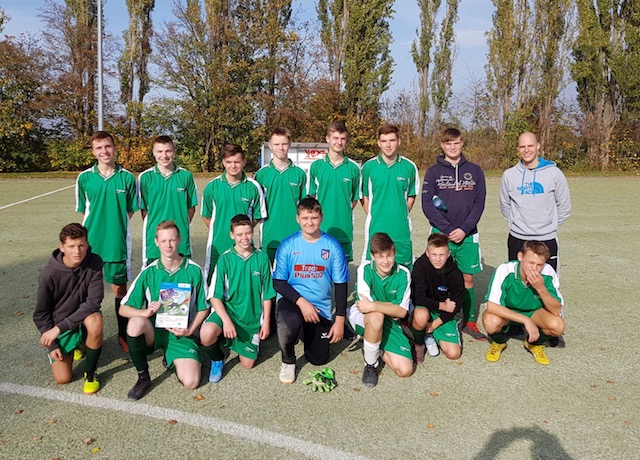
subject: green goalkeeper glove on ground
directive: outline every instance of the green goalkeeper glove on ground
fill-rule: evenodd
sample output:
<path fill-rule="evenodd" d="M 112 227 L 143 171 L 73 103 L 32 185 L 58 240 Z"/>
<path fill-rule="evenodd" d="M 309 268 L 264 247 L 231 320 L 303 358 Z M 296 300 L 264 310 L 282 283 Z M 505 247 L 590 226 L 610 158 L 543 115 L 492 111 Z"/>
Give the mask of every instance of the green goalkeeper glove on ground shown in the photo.
<path fill-rule="evenodd" d="M 315 371 L 309 372 L 309 378 L 308 378 L 302 382 L 306 385 L 312 385 L 312 390 L 315 392 L 329 392 L 337 386 L 337 383 L 335 379 L 334 371 L 329 368 L 325 368 L 321 371 Z"/>

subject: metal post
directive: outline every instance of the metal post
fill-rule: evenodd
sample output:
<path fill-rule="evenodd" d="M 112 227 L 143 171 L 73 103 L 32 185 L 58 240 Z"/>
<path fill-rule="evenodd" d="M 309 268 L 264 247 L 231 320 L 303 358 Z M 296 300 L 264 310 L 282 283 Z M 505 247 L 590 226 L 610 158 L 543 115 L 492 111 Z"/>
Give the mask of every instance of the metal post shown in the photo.
<path fill-rule="evenodd" d="M 97 79 L 98 77 L 97 102 L 98 130 L 104 130 L 104 119 L 103 108 L 104 104 L 103 97 L 103 56 L 102 52 L 103 26 L 102 21 L 103 17 L 102 12 L 102 0 L 98 0 L 97 5 L 98 8 L 97 13 L 97 29 L 98 27 L 97 36 Z"/>

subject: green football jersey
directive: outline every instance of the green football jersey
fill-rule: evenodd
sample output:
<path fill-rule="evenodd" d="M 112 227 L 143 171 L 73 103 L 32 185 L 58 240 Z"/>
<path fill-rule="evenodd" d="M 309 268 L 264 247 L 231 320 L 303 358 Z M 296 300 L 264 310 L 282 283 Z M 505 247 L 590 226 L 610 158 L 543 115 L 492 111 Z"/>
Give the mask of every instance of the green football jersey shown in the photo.
<path fill-rule="evenodd" d="M 532 286 L 525 284 L 522 280 L 520 272 L 520 263 L 516 260 L 499 265 L 492 278 L 486 296 L 485 301 L 489 301 L 516 311 L 524 312 L 529 311 L 534 311 L 544 307 L 544 305 L 537 292 Z M 545 264 L 542 271 L 542 275 L 545 286 L 549 293 L 564 306 L 564 301 L 559 289 L 559 279 L 555 271 L 550 265 Z"/>
<path fill-rule="evenodd" d="M 241 181 L 235 184 L 229 184 L 225 172 L 208 183 L 203 192 L 201 207 L 201 215 L 205 218 L 211 219 L 207 241 L 205 271 L 208 281 L 210 281 L 213 270 L 220 255 L 235 244 L 230 236 L 230 222 L 235 215 L 242 214 L 246 215 L 253 221 L 266 218 L 267 214 L 261 187 L 256 181 L 248 177 L 243 172 Z"/>
<path fill-rule="evenodd" d="M 306 196 L 306 173 L 300 168 L 290 163 L 288 167 L 283 170 L 277 169 L 271 162 L 256 172 L 255 179 L 261 186 L 264 194 L 268 217 L 260 223 L 261 245 L 262 249 L 277 248 L 283 239 L 299 230 L 296 219 L 298 203 Z"/>
<path fill-rule="evenodd" d="M 122 305 L 127 305 L 137 309 L 143 309 L 151 302 L 159 300 L 162 283 L 177 283 L 187 285 L 191 287 L 190 306 L 189 310 L 190 314 L 189 322 L 193 321 L 195 313 L 207 309 L 206 295 L 204 277 L 201 267 L 189 258 L 185 257 L 178 269 L 171 273 L 163 267 L 160 259 L 153 262 L 147 267 L 141 271 L 132 283 L 122 301 Z M 149 319 L 155 323 L 155 315 Z"/>
<path fill-rule="evenodd" d="M 308 187 L 308 195 L 315 196 L 321 205 L 324 216 L 320 229 L 332 236 L 341 243 L 349 243 L 353 241 L 353 210 L 352 203 L 360 198 L 360 184 L 361 176 L 359 164 L 345 156 L 343 162 L 335 167 L 331 162 L 327 154 L 324 159 L 319 159 L 313 162 L 309 170 Z"/>
<path fill-rule="evenodd" d="M 370 261 L 366 261 L 357 268 L 356 295 L 357 299 L 359 300 L 365 297 L 373 301 L 388 302 L 398 305 L 409 311 L 411 300 L 411 273 L 407 268 L 399 264 L 395 264 L 390 274 L 382 278 L 378 273 L 374 262 Z"/>
<path fill-rule="evenodd" d="M 139 175 L 140 198 L 140 209 L 145 210 L 147 214 L 143 223 L 143 266 L 146 266 L 148 259 L 156 259 L 160 257 L 160 252 L 154 241 L 156 228 L 159 223 L 165 220 L 172 220 L 177 224 L 181 236 L 181 240 L 178 251 L 181 255 L 191 257 L 191 252 L 189 210 L 198 204 L 197 191 L 193 176 L 189 171 L 177 166 L 167 177 L 162 174 L 156 165 L 146 170 Z"/>
<path fill-rule="evenodd" d="M 238 254 L 234 246 L 222 254 L 218 260 L 209 288 L 208 299 L 216 298 L 222 301 L 233 323 L 249 331 L 259 329 L 263 319 L 269 322 L 270 318 L 263 318 L 263 301 L 276 297 L 272 281 L 270 264 L 266 253 L 255 249 L 248 257 L 244 258 Z"/>
<path fill-rule="evenodd" d="M 75 191 L 76 197 L 76 211 L 84 214 L 83 224 L 88 230 L 88 240 L 94 253 L 100 255 L 104 262 L 115 262 L 129 260 L 131 255 L 131 246 L 130 221 L 128 214 L 138 210 L 137 183 L 135 176 L 117 164 L 115 171 L 109 177 L 105 177 L 99 172 L 97 163 L 90 168 L 80 173 L 77 179 Z"/>
<path fill-rule="evenodd" d="M 411 235 L 412 227 L 406 198 L 418 196 L 421 183 L 417 166 L 411 161 L 399 155 L 394 163 L 387 165 L 380 154 L 364 163 L 362 170 L 362 197 L 368 197 L 369 207 L 365 222 L 365 238 L 366 246 L 363 261 L 370 258 L 368 243 L 372 235 L 379 232 L 387 233 L 394 242 L 398 250 L 398 262 L 404 264 L 412 264 Z"/>

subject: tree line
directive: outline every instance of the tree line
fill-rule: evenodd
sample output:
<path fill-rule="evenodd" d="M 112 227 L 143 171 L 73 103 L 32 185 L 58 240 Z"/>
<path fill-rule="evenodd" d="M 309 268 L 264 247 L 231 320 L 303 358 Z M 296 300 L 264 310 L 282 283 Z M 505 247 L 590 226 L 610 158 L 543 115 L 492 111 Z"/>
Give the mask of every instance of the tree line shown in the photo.
<path fill-rule="evenodd" d="M 364 161 L 376 153 L 376 130 L 382 121 L 394 122 L 402 127 L 403 153 L 422 166 L 430 165 L 438 151 L 439 133 L 448 125 L 465 129 L 466 154 L 487 169 L 500 169 L 514 162 L 516 137 L 525 129 L 538 133 L 544 154 L 566 168 L 578 170 L 640 170 L 638 121 L 640 113 L 640 3 L 629 0 L 493 0 L 492 28 L 486 34 L 488 48 L 484 75 L 470 77 L 463 95 L 452 94 L 452 68 L 457 52 L 455 36 L 460 0 L 417 0 L 421 18 L 410 51 L 415 67 L 415 87 L 388 94 L 394 65 L 390 52 L 394 0 L 315 0 L 316 20 L 302 21 L 293 14 L 293 0 L 180 0 L 173 3 L 173 19 L 159 26 L 151 22 L 156 0 L 126 0 L 130 24 L 121 37 L 105 34 L 105 75 L 120 86 L 106 89 L 105 126 L 118 137 L 121 160 L 129 169 L 140 170 L 151 164 L 149 138 L 162 133 L 175 137 L 183 165 L 196 172 L 220 169 L 219 151 L 228 142 L 242 145 L 255 169 L 260 146 L 272 128 L 286 125 L 292 132 L 294 141 L 322 141 L 325 127 L 334 120 L 344 120 L 351 131 L 350 156 Z M 0 41 L 0 171 L 77 170 L 92 163 L 87 140 L 96 127 L 97 0 L 47 0 L 39 15 L 45 26 L 37 35 L 4 36 Z M 10 18 L 0 8 L 0 31 Z"/>

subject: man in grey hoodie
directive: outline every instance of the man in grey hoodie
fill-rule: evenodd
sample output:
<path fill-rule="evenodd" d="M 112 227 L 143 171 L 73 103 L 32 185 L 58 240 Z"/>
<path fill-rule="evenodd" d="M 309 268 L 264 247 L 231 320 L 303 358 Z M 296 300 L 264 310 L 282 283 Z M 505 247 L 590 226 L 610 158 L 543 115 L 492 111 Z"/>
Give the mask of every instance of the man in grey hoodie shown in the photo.
<path fill-rule="evenodd" d="M 540 145 L 535 134 L 526 131 L 519 136 L 517 148 L 521 158 L 518 164 L 506 170 L 502 177 L 500 191 L 500 207 L 502 214 L 509 223 L 508 254 L 510 260 L 515 260 L 525 241 L 537 240 L 542 241 L 549 247 L 551 254 L 547 263 L 558 272 L 558 251 L 557 230 L 569 216 L 571 209 L 570 193 L 566 178 L 554 162 L 543 159 L 539 155 Z"/>
<path fill-rule="evenodd" d="M 544 242 L 551 252 L 547 262 L 557 273 L 559 268 L 557 230 L 570 215 L 571 207 L 569 187 L 564 175 L 554 162 L 539 157 L 540 145 L 535 134 L 530 132 L 524 132 L 519 136 L 517 148 L 521 158 L 518 164 L 506 170 L 502 176 L 500 190 L 500 206 L 502 214 L 509 223 L 508 251 L 509 261 L 515 260 L 525 241 L 537 240 Z M 562 337 L 552 337 L 549 342 L 551 346 L 563 348 L 565 343 Z"/>

